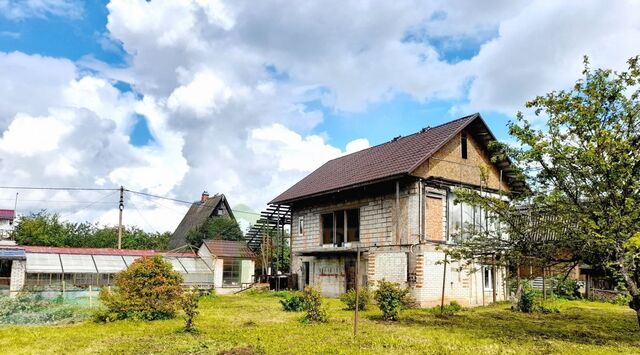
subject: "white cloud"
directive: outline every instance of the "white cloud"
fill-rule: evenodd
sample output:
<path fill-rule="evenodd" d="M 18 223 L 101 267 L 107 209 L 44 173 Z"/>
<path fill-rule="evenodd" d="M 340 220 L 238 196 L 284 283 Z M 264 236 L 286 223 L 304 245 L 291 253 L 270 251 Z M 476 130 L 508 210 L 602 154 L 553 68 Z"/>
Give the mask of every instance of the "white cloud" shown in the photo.
<path fill-rule="evenodd" d="M 310 109 L 305 102 L 320 101 L 337 115 L 352 111 L 364 111 L 402 92 L 420 102 L 450 98 L 461 104 L 451 111 L 497 111 L 511 114 L 532 96 L 570 85 L 579 75 L 581 54 L 591 54 L 594 66 L 620 67 L 640 47 L 638 3 L 631 0 L 607 3 L 593 1 L 535 2 L 496 0 L 474 4 L 462 1 L 333 1 L 297 3 L 187 0 L 145 1 L 112 0 L 108 5 L 107 32 L 100 37 L 119 44 L 126 50 L 129 67 L 112 67 L 89 57 L 78 62 L 21 53 L 0 53 L 0 175 L 5 183 L 69 186 L 120 186 L 185 199 L 197 199 L 202 190 L 225 193 L 234 204 L 246 204 L 259 211 L 265 203 L 325 161 L 370 146 L 363 137 L 336 148 L 330 137 L 313 133 L 324 119 L 323 111 Z M 132 198 L 136 208 L 125 216 L 127 221 L 160 229 L 174 229 L 185 206 Z M 96 204 L 89 211 L 68 205 L 60 209 L 73 218 L 116 222 L 116 206 Z M 482 44 L 473 56 L 452 65 L 434 43 L 434 37 L 455 48 L 466 41 Z M 136 113 L 145 117 L 154 140 L 149 146 L 135 147 L 128 142 Z M 52 198 L 93 202 L 101 196 L 95 194 L 45 195 L 34 193 L 32 199 Z M 138 93 L 121 93 L 112 85 L 116 79 L 130 83 Z M 74 2 L 40 0 L 29 4 L 63 4 Z M 0 9 L 15 8 L 17 2 L 0 1 Z M 31 10 L 33 14 L 57 14 L 54 10 Z M 405 40 L 410 33 L 416 40 Z"/>
<path fill-rule="evenodd" d="M 362 138 L 358 139 L 357 139 L 350 142 L 346 145 L 346 153 L 351 153 L 368 148 L 370 145 L 369 140 Z"/>
<path fill-rule="evenodd" d="M 28 157 L 52 151 L 57 149 L 60 141 L 69 131 L 68 123 L 54 117 L 33 117 L 22 114 L 18 114 L 14 119 L 8 128 L 3 134 L 0 140 L 0 151 L 5 153 L 14 154 L 20 157 Z M 64 113 L 58 113 L 64 117 Z"/>
<path fill-rule="evenodd" d="M 169 97 L 167 102 L 169 108 L 173 110 L 186 109 L 190 110 L 198 116 L 204 116 L 213 113 L 219 112 L 219 108 L 227 103 L 232 96 L 232 92 L 230 88 L 212 72 L 208 71 L 204 71 L 195 74 L 192 81 L 185 85 L 180 86 L 173 91 Z"/>
<path fill-rule="evenodd" d="M 20 20 L 28 18 L 43 18 L 49 16 L 62 16 L 74 18 L 82 16 L 83 10 L 81 1 L 73 0 L 0 0 L 0 15 L 11 20 Z"/>

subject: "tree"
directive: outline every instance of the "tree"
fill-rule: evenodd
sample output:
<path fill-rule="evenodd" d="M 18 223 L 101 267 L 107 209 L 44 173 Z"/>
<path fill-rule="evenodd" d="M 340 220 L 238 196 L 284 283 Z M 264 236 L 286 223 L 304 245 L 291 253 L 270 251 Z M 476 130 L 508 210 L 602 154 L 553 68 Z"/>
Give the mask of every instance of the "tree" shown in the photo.
<path fill-rule="evenodd" d="M 50 214 L 43 210 L 28 216 L 23 216 L 19 217 L 12 233 L 14 240 L 21 245 L 64 246 L 66 237 L 68 233 L 67 226 L 59 220 L 59 215 L 55 214 Z"/>
<path fill-rule="evenodd" d="M 173 318 L 179 306 L 182 294 L 182 276 L 173 270 L 172 265 L 158 256 L 140 258 L 135 261 L 126 269 L 116 274 L 114 292 L 104 287 L 100 293 L 100 299 L 107 311 L 103 318 L 107 320 L 124 319 L 129 318 L 147 320 L 166 319 Z M 196 312 L 194 307 L 190 312 Z"/>
<path fill-rule="evenodd" d="M 187 234 L 187 240 L 191 245 L 200 246 L 203 240 L 208 239 L 229 240 L 240 241 L 244 240 L 244 236 L 237 222 L 229 217 L 210 217 L 203 224 L 192 230 Z"/>
<path fill-rule="evenodd" d="M 60 220 L 59 215 L 42 210 L 36 213 L 20 217 L 13 232 L 13 236 L 17 243 L 21 245 L 55 246 L 60 247 L 80 247 L 103 248 L 113 248 L 117 246 L 118 227 L 112 226 L 101 226 L 87 222 L 77 223 Z M 171 233 L 148 233 L 135 226 L 124 227 L 123 234 L 123 249 L 145 249 L 166 250 Z"/>
<path fill-rule="evenodd" d="M 545 263 L 555 259 L 567 259 L 613 270 L 620 274 L 632 299 L 629 305 L 635 312 L 640 326 L 640 74 L 639 57 L 630 58 L 627 71 L 620 72 L 604 69 L 591 69 L 585 56 L 583 76 L 570 90 L 554 91 L 546 95 L 537 97 L 526 104 L 536 117 L 535 125 L 519 112 L 516 121 L 510 123 L 508 132 L 518 140 L 519 147 L 506 150 L 523 172 L 531 189 L 530 193 L 517 199 L 516 203 L 500 205 L 490 198 L 462 194 L 460 198 L 482 204 L 497 215 L 501 222 L 508 225 L 510 241 L 505 246 L 511 255 L 532 256 L 539 250 Z M 546 120 L 546 128 L 536 128 L 542 119 Z M 535 240 L 546 235 L 548 240 Z M 490 243 L 492 248 L 498 243 Z"/>

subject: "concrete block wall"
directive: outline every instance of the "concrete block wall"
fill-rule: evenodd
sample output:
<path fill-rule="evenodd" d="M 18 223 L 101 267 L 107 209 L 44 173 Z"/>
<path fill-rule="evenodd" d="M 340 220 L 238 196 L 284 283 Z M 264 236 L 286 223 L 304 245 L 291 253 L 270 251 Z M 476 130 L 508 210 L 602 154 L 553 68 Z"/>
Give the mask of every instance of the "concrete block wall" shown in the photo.
<path fill-rule="evenodd" d="M 292 251 L 295 252 L 307 249 L 322 247 L 321 227 L 320 222 L 322 214 L 344 209 L 358 208 L 360 212 L 360 246 L 385 245 L 395 243 L 395 196 L 386 195 L 386 196 L 375 197 L 342 203 L 315 206 L 302 209 L 294 210 L 292 214 L 293 220 L 293 224 Z M 299 225 L 301 216 L 304 221 L 302 235 L 299 234 Z"/>
<path fill-rule="evenodd" d="M 447 263 L 446 268 L 446 275 L 444 275 L 444 270 L 445 266 L 442 262 L 444 259 L 444 253 L 436 251 L 426 251 L 422 257 L 423 263 L 422 283 L 419 288 L 420 281 L 416 281 L 416 286 L 411 289 L 412 294 L 422 307 L 429 307 L 441 304 L 443 281 L 443 275 L 445 278 L 444 286 L 445 290 L 444 294 L 445 304 L 454 300 L 464 306 L 470 307 L 490 304 L 492 301 L 492 291 L 489 289 L 484 289 L 483 271 L 481 266 L 477 265 L 474 266 L 475 272 L 470 272 L 471 268 L 467 267 L 460 270 L 462 265 L 457 262 Z M 497 287 L 496 292 L 498 301 L 506 300 L 503 281 L 504 277 L 504 270 L 497 270 Z"/>
<path fill-rule="evenodd" d="M 374 269 L 373 274 L 369 279 L 369 285 L 376 287 L 374 282 L 382 280 L 399 283 L 403 287 L 407 287 L 407 273 L 408 261 L 406 252 L 379 252 L 374 254 L 370 254 L 374 260 Z"/>
<path fill-rule="evenodd" d="M 12 265 L 10 279 L 10 294 L 13 295 L 23 289 L 25 283 L 26 271 L 26 260 L 13 260 Z"/>

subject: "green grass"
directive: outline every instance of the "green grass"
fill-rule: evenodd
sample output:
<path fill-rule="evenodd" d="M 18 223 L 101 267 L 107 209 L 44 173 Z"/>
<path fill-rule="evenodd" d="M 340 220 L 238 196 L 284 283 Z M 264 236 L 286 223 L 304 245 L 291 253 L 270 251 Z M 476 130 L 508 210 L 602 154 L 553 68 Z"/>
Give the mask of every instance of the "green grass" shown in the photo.
<path fill-rule="evenodd" d="M 601 354 L 640 353 L 640 331 L 631 310 L 621 306 L 585 301 L 555 301 L 553 305 L 561 310 L 560 314 L 522 314 L 511 311 L 505 304 L 467 310 L 450 317 L 442 318 L 430 311 L 417 309 L 403 312 L 399 322 L 391 323 L 378 320 L 381 313 L 374 307 L 361 313 L 360 332 L 355 339 L 352 334 L 353 312 L 341 310 L 342 304 L 336 300 L 327 300 L 330 322 L 326 324 L 301 324 L 302 313 L 283 312 L 277 298 L 271 295 L 255 294 L 214 297 L 202 300 L 200 304 L 201 313 L 195 321 L 200 333 L 194 334 L 179 332 L 183 319 L 149 322 L 122 321 L 108 324 L 96 324 L 88 321 L 79 323 L 53 326 L 0 326 L 0 352 L 13 354 L 28 353 L 215 353 L 231 349 L 250 348 L 257 352 L 294 354 L 311 353 L 414 353 L 467 354 L 555 353 L 578 354 Z"/>

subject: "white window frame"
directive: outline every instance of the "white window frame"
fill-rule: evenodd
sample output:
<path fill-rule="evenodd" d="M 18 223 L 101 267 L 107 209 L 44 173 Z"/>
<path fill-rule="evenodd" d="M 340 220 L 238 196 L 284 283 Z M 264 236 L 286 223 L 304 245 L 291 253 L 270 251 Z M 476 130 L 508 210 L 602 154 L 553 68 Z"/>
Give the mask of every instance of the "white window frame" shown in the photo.
<path fill-rule="evenodd" d="M 482 271 L 483 269 L 483 289 L 486 291 L 492 291 L 493 289 L 493 276 L 492 267 L 490 266 L 483 266 Z M 487 288 L 487 280 L 488 278 L 489 285 Z"/>
<path fill-rule="evenodd" d="M 300 216 L 298 219 L 298 234 L 299 236 L 303 236 L 304 228 L 304 216 Z"/>

